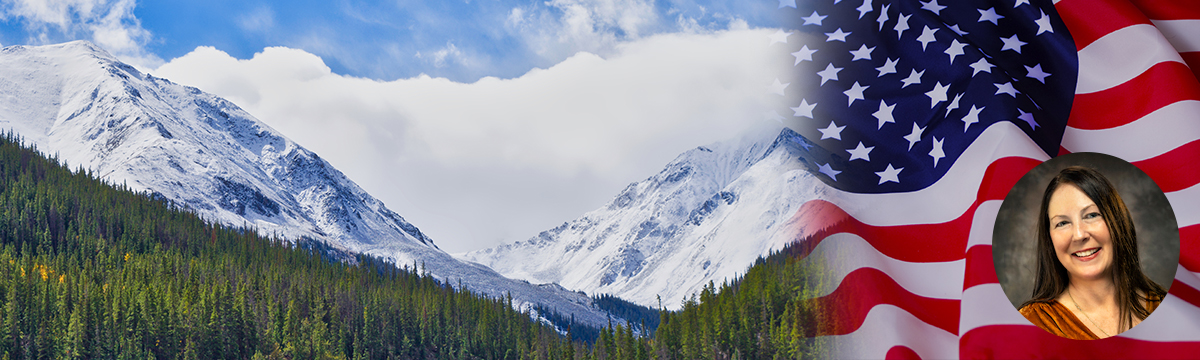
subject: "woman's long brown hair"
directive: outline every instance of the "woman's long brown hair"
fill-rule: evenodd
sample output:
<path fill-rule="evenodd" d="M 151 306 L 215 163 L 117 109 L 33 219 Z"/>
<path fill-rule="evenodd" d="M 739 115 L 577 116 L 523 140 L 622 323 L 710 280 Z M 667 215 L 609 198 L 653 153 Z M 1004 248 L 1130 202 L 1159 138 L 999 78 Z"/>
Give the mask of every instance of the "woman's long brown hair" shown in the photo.
<path fill-rule="evenodd" d="M 1032 303 L 1053 301 L 1066 290 L 1069 283 L 1069 274 L 1058 259 L 1049 232 L 1048 206 L 1052 195 L 1061 186 L 1072 185 L 1078 188 L 1095 203 L 1108 228 L 1113 249 L 1112 275 L 1117 297 L 1116 301 L 1120 310 L 1118 332 L 1122 332 L 1132 327 L 1134 316 L 1143 321 L 1150 313 L 1143 304 L 1153 299 L 1162 299 L 1166 294 L 1166 290 L 1143 274 L 1140 264 L 1135 229 L 1129 210 L 1110 182 L 1098 172 L 1086 167 L 1073 166 L 1064 169 L 1051 180 L 1044 193 L 1039 212 L 1037 230 L 1037 268 L 1032 299 L 1024 303 L 1022 307 Z"/>

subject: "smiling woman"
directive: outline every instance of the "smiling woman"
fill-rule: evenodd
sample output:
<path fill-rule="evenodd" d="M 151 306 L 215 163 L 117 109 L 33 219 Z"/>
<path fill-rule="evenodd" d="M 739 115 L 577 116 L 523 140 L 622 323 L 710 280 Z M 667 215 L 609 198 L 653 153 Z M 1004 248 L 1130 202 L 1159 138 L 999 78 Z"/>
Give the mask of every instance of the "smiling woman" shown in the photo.
<path fill-rule="evenodd" d="M 1166 289 L 1158 284 L 1170 284 L 1178 259 L 1178 235 L 1168 203 L 1150 178 L 1129 163 L 1102 154 L 1073 154 L 1051 160 L 1027 174 L 1007 197 L 998 215 L 993 254 L 1000 283 L 1021 314 L 1033 324 L 1055 335 L 1080 340 L 1108 338 L 1128 330 L 1146 319 L 1166 296 Z M 1014 216 L 1014 212 L 1026 213 L 1032 217 Z M 1112 175 L 1112 182 L 1102 172 Z"/>
<path fill-rule="evenodd" d="M 1116 190 L 1104 176 L 1090 168 L 1074 166 L 1062 170 L 1047 186 L 1039 212 L 1037 232 L 1038 250 L 1037 275 L 1032 299 L 1021 306 L 1020 312 L 1035 325 L 1057 335 L 1074 339 L 1099 339 L 1118 334 L 1135 326 L 1153 312 L 1166 294 L 1166 290 L 1143 274 L 1139 262 L 1136 235 L 1129 211 Z"/>

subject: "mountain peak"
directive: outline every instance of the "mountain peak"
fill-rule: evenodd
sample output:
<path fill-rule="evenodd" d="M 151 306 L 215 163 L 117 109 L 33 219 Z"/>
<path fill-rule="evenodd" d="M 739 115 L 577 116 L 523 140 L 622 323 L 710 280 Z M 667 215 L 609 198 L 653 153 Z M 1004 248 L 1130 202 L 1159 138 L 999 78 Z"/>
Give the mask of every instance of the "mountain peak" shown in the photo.
<path fill-rule="evenodd" d="M 675 301 L 693 294 L 706 284 L 732 279 L 758 258 L 795 240 L 792 218 L 800 204 L 817 196 L 817 180 L 808 171 L 798 156 L 809 144 L 793 130 L 772 124 L 758 123 L 732 139 L 691 149 L 678 156 L 656 175 L 631 184 L 604 206 L 528 240 L 460 255 L 464 258 L 490 266 L 504 275 L 533 282 L 556 282 L 568 288 L 594 294 L 611 294 L 645 306 L 657 306 L 660 295 L 668 308 L 679 308 Z"/>
<path fill-rule="evenodd" d="M 0 94 L 11 96 L 0 96 L 0 127 L 12 128 L 41 148 L 57 153 L 67 164 L 88 168 L 109 182 L 126 184 L 133 189 L 160 194 L 213 220 L 232 226 L 251 226 L 266 234 L 291 239 L 302 237 L 325 240 L 341 248 L 357 251 L 395 241 L 434 246 L 417 228 L 390 210 L 329 164 L 260 121 L 231 102 L 195 89 L 147 76 L 87 40 L 54 45 L 9 47 L 0 52 Z"/>
<path fill-rule="evenodd" d="M 307 238 L 344 250 L 378 256 L 395 264 L 427 267 L 429 274 L 450 284 L 460 284 L 474 291 L 498 298 L 511 293 L 515 304 L 530 307 L 535 304 L 578 318 L 580 322 L 599 327 L 605 325 L 609 316 L 594 306 L 587 295 L 510 280 L 481 265 L 457 260 L 437 247 L 424 233 L 365 191 L 322 158 L 300 146 L 229 101 L 196 89 L 145 75 L 90 43 L 82 41 L 56 45 L 7 47 L 0 52 L 0 129 L 12 129 L 45 153 L 54 154 L 72 168 L 83 167 L 105 181 L 170 200 L 210 221 L 233 227 L 247 227 L 269 237 L 291 240 Z"/>

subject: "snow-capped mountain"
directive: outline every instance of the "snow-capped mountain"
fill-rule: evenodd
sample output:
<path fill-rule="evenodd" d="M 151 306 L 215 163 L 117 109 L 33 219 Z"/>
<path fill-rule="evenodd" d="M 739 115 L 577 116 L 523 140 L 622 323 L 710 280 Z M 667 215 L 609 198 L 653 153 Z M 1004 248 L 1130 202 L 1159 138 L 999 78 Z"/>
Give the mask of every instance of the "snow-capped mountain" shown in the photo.
<path fill-rule="evenodd" d="M 679 156 L 656 175 L 630 185 L 604 206 L 524 241 L 458 255 L 463 258 L 489 266 L 504 275 L 537 283 L 557 283 L 567 288 L 595 294 L 612 294 L 645 306 L 657 307 L 661 296 L 662 306 L 673 309 L 680 307 L 683 299 L 697 292 L 711 281 L 718 283 L 735 278 L 759 257 L 795 241 L 799 228 L 792 219 L 804 202 L 819 197 L 819 181 L 807 170 L 801 157 L 806 142 L 792 130 L 760 123 L 738 138 L 690 150 Z"/>
<path fill-rule="evenodd" d="M 607 315 L 594 308 L 588 296 L 553 285 L 536 285 L 509 279 L 483 266 L 458 260 L 440 249 L 415 226 L 387 208 L 320 157 L 302 147 L 222 98 L 140 72 L 90 43 L 81 41 L 49 46 L 9 46 L 0 51 L 0 129 L 12 129 L 45 153 L 54 154 L 69 166 L 85 168 L 112 184 L 124 184 L 134 190 L 156 193 L 209 219 L 229 225 L 254 227 L 262 234 L 295 240 L 305 236 L 345 250 L 381 256 L 401 265 L 420 264 L 431 274 L 447 282 L 495 297 L 511 294 L 517 304 L 541 304 L 592 325 L 607 325 Z"/>

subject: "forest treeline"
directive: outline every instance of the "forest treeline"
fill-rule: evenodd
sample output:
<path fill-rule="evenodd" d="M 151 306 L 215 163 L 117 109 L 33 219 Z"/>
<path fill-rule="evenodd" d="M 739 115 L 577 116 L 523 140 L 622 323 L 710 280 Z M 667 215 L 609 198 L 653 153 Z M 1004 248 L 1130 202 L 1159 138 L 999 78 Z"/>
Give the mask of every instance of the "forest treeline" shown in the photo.
<path fill-rule="evenodd" d="M 595 342 L 572 340 L 574 329 L 558 329 L 513 308 L 511 298 L 492 298 L 449 286 L 412 267 L 400 268 L 372 257 L 351 254 L 351 261 L 333 260 L 319 243 L 293 243 L 263 237 L 252 230 L 214 225 L 158 196 L 107 184 L 86 170 L 73 171 L 27 147 L 11 132 L 0 137 L 0 359 L 104 358 L 109 359 L 726 359 L 810 358 L 816 355 L 804 329 L 813 327 L 815 309 L 806 308 L 804 284 L 811 269 L 785 252 L 760 261 L 735 283 L 709 286 L 677 312 L 658 311 L 657 330 L 652 334 L 642 324 L 591 329 Z"/>

